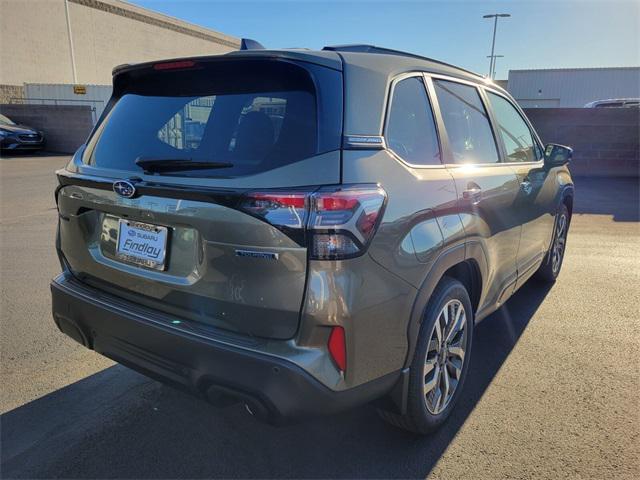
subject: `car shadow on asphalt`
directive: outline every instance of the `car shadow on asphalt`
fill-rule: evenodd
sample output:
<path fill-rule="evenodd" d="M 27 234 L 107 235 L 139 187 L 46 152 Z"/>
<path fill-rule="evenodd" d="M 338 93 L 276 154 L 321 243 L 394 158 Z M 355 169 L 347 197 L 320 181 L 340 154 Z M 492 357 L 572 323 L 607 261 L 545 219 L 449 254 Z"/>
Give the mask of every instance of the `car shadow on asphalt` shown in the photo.
<path fill-rule="evenodd" d="M 476 329 L 470 369 L 461 399 L 448 422 L 437 432 L 425 438 L 389 426 L 378 418 L 374 408 L 367 406 L 330 417 L 318 418 L 290 426 L 274 427 L 257 422 L 239 405 L 220 410 L 199 399 L 147 379 L 121 366 L 114 366 L 8 412 L 0 417 L 3 478 L 295 478 L 425 478 L 445 451 L 478 403 L 512 350 L 550 289 L 547 285 L 530 282 L 514 295 L 503 308 L 479 324 Z"/>

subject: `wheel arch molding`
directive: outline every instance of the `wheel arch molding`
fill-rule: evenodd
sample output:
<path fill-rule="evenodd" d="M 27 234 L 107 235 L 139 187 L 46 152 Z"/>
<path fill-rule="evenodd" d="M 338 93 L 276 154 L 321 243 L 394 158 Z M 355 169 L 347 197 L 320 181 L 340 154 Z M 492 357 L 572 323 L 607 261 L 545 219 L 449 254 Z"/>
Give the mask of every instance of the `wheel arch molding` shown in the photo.
<path fill-rule="evenodd" d="M 411 313 L 407 331 L 408 347 L 404 367 L 408 367 L 413 357 L 420 328 L 429 301 L 435 289 L 447 272 L 454 270 L 459 267 L 469 266 L 472 270 L 469 272 L 472 291 L 468 292 L 475 312 L 479 307 L 478 303 L 480 299 L 483 286 L 482 265 L 487 261 L 483 258 L 476 258 L 476 255 L 482 255 L 482 249 L 474 249 L 471 256 L 466 255 L 466 244 L 460 244 L 441 253 L 431 267 L 418 291 Z"/>

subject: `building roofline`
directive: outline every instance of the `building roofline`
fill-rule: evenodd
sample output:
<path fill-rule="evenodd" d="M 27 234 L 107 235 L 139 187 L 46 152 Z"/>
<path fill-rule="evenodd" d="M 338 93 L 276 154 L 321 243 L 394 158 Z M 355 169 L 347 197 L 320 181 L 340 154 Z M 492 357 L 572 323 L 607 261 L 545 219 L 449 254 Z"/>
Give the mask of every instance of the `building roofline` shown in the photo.
<path fill-rule="evenodd" d="M 599 70 L 640 70 L 640 66 L 622 66 L 618 67 L 580 67 L 558 68 L 552 68 L 530 69 L 510 69 L 508 73 L 515 72 L 535 72 L 558 71 L 576 71 Z"/>
<path fill-rule="evenodd" d="M 174 17 L 146 9 L 121 0 L 67 0 L 72 3 L 102 11 L 163 28 L 194 37 L 220 44 L 236 49 L 240 47 L 240 39 L 184 21 Z"/>

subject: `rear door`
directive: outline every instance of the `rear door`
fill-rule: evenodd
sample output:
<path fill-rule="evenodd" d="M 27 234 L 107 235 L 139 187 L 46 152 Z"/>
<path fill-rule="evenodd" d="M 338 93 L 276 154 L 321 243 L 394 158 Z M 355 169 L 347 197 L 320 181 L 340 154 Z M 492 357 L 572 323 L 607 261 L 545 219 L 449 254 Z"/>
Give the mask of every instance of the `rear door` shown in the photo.
<path fill-rule="evenodd" d="M 114 98 L 84 150 L 77 153 L 68 169 L 59 173 L 60 246 L 71 272 L 82 281 L 104 291 L 175 316 L 177 321 L 190 321 L 201 328 L 221 328 L 253 336 L 284 339 L 292 337 L 297 330 L 306 277 L 307 256 L 304 232 L 306 194 L 322 185 L 339 183 L 342 124 L 342 72 L 324 66 L 273 59 L 180 60 L 121 71 L 114 79 Z"/>
<path fill-rule="evenodd" d="M 517 275 L 516 258 L 521 229 L 516 217 L 515 204 L 518 193 L 518 185 L 516 176 L 510 167 L 501 163 L 499 149 L 493 133 L 487 112 L 478 88 L 471 83 L 435 76 L 431 78 L 430 87 L 437 102 L 436 108 L 446 139 L 445 161 L 455 181 L 458 198 L 458 206 L 468 244 L 480 243 L 487 259 L 487 277 L 485 281 L 487 287 L 480 300 L 480 308 L 502 302 L 514 289 Z"/>

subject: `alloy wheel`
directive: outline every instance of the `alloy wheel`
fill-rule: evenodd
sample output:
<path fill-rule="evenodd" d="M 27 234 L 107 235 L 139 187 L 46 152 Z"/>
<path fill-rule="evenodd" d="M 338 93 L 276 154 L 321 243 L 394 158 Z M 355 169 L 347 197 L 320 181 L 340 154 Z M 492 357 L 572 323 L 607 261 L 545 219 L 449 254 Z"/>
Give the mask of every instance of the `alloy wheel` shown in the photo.
<path fill-rule="evenodd" d="M 468 330 L 467 323 L 467 317 L 463 303 L 455 298 L 447 302 L 441 310 L 436 319 L 430 338 L 424 368 L 424 395 L 427 409 L 432 414 L 436 415 L 442 412 L 449 404 L 462 377 Z"/>

